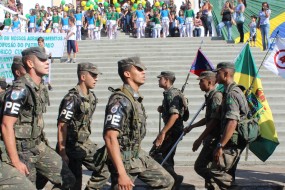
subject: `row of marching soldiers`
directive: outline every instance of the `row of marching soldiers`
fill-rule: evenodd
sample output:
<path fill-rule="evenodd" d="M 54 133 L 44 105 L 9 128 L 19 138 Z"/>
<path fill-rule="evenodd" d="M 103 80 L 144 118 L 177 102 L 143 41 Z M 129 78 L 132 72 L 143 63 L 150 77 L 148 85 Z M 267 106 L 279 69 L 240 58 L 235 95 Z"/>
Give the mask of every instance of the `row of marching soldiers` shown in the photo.
<path fill-rule="evenodd" d="M 237 124 L 248 112 L 245 96 L 239 87 L 233 81 L 234 71 L 233 64 L 225 62 L 219 63 L 215 72 L 207 71 L 201 73 L 198 79 L 201 90 L 205 92 L 206 110 L 205 118 L 190 126 L 184 127 L 182 122 L 188 119 L 187 112 L 187 104 L 183 93 L 178 89 L 174 87 L 175 75 L 172 71 L 162 71 L 158 76 L 159 87 L 164 89 L 162 105 L 157 108 L 162 115 L 164 125 L 154 142 L 153 149 L 148 153 L 141 149 L 141 143 L 146 134 L 146 113 L 142 103 L 143 98 L 139 92 L 140 87 L 145 83 L 146 75 L 146 68 L 139 57 L 130 57 L 118 61 L 118 74 L 122 80 L 123 85 L 116 89 L 108 88 L 111 92 L 106 108 L 103 135 L 106 144 L 100 148 L 90 140 L 91 128 L 91 119 L 96 107 L 98 100 L 93 91 L 101 73 L 95 64 L 87 62 L 79 63 L 77 69 L 78 83 L 68 91 L 60 103 L 57 124 L 58 130 L 56 150 L 52 149 L 48 144 L 43 132 L 44 128 L 43 114 L 46 110 L 47 96 L 45 87 L 42 83 L 42 77 L 49 72 L 48 57 L 40 47 L 34 47 L 23 50 L 21 58 L 15 57 L 11 68 L 15 78 L 12 85 L 3 92 L 5 82 L 1 81 L 1 169 L 0 188 L 21 189 L 26 190 L 43 189 L 48 180 L 54 185 L 53 189 L 82 189 L 82 165 L 93 172 L 84 189 L 102 189 L 111 175 L 111 189 L 133 189 L 135 179 L 139 178 L 153 189 L 179 189 L 184 177 L 179 175 L 174 171 L 174 152 L 169 151 L 180 136 L 190 131 L 194 128 L 206 125 L 205 130 L 193 145 L 193 151 L 196 151 L 203 141 L 204 146 L 195 163 L 195 171 L 205 179 L 206 189 L 227 189 L 233 184 L 235 177 L 235 170 L 241 153 L 245 146 L 239 142 L 236 130 Z M 223 94 L 215 89 L 216 83 L 222 84 L 225 90 Z M 158 164 L 170 154 L 163 166 Z"/>

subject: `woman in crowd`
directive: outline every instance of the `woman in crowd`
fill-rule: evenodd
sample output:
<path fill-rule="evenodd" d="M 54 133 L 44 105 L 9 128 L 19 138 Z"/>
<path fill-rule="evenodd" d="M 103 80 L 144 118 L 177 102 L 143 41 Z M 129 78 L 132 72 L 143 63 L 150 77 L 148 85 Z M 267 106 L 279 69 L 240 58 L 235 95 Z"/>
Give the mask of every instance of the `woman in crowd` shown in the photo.
<path fill-rule="evenodd" d="M 134 19 L 136 18 L 137 35 L 138 40 L 142 35 L 143 38 L 144 34 L 143 32 L 144 30 L 143 28 L 145 20 L 145 15 L 144 10 L 141 3 L 140 5 L 139 3 L 138 8 L 135 12 Z"/>
<path fill-rule="evenodd" d="M 233 11 L 234 13 L 232 6 L 229 1 L 226 1 L 221 12 L 222 18 L 222 22 L 219 23 L 217 27 L 217 32 L 219 37 L 221 37 L 221 31 L 224 26 L 228 27 L 227 28 L 228 36 L 227 35 L 227 40 L 232 40 L 231 32 L 232 28 L 232 22 L 231 24 L 232 16 Z"/>
<path fill-rule="evenodd" d="M 265 51 L 269 49 L 270 47 L 270 40 L 269 35 L 270 27 L 270 23 L 269 18 L 270 20 L 271 10 L 269 8 L 269 4 L 267 2 L 263 2 L 262 4 L 262 8 L 260 12 L 259 13 L 259 17 L 258 24 L 261 32 L 262 38 L 263 51 Z"/>
<path fill-rule="evenodd" d="M 202 7 L 201 8 L 202 12 L 202 16 L 201 19 L 203 23 L 204 29 L 204 35 L 205 37 L 208 36 L 208 32 L 210 37 L 212 36 L 212 24 L 211 26 L 212 20 L 212 11 L 213 5 L 207 0 L 206 0 Z"/>
<path fill-rule="evenodd" d="M 203 25 L 201 19 L 201 12 L 197 12 L 197 14 L 194 20 L 194 27 L 193 34 L 194 32 L 194 37 L 200 37 L 201 35 L 201 28 Z"/>
<path fill-rule="evenodd" d="M 189 1 L 189 4 L 187 6 L 187 11 L 186 9 L 184 14 L 185 18 L 186 30 L 187 37 L 192 37 L 192 31 L 194 20 L 195 15 L 193 9 L 191 8 L 191 4 Z"/>
<path fill-rule="evenodd" d="M 171 20 L 171 18 L 169 10 L 167 8 L 165 2 L 162 6 L 161 14 L 162 22 L 163 38 L 167 38 L 165 37 L 169 35 L 169 23 Z"/>
<path fill-rule="evenodd" d="M 82 8 L 78 7 L 77 6 L 76 13 L 74 16 L 76 20 L 76 40 L 81 40 L 81 29 L 84 19 L 82 12 L 81 14 L 81 9 Z"/>
<path fill-rule="evenodd" d="M 246 0 L 238 0 L 238 2 L 237 6 L 234 7 L 235 20 L 237 27 L 238 30 L 240 35 L 240 43 L 243 43 L 244 41 L 244 30 L 243 26 L 245 19 L 245 18 L 243 14 L 245 10 L 246 4 Z M 234 3 L 234 0 L 233 1 L 232 3 Z"/>

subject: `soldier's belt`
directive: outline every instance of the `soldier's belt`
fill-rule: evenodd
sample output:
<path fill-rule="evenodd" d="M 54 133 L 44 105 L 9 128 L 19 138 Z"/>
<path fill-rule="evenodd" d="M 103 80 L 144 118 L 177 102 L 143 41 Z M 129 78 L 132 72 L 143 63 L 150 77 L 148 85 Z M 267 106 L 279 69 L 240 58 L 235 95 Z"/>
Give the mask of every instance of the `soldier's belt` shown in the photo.
<path fill-rule="evenodd" d="M 40 137 L 36 138 L 38 139 L 28 140 L 22 140 L 22 141 L 17 139 L 16 142 L 16 146 L 18 151 L 22 151 L 31 149 L 38 145 L 42 142 Z"/>

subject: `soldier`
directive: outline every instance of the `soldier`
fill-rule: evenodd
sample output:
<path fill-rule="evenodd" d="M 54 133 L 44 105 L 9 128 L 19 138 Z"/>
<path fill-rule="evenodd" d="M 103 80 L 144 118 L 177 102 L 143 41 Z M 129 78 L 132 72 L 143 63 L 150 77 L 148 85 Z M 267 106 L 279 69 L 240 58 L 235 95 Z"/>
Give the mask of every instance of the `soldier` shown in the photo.
<path fill-rule="evenodd" d="M 233 79 L 235 71 L 233 64 L 228 62 L 222 62 L 217 65 L 215 72 L 217 72 L 216 78 L 218 83 L 224 85 L 224 92 L 222 104 L 221 117 L 221 137 L 217 144 L 216 148 L 214 151 L 214 159 L 211 168 L 207 170 L 210 177 L 208 189 L 214 189 L 217 185 L 221 189 L 228 189 L 232 185 L 233 179 L 233 173 L 229 170 L 232 170 L 236 166 L 242 152 L 246 145 L 238 139 L 238 135 L 237 128 L 238 122 L 246 118 L 249 111 L 249 109 L 246 98 L 242 91 L 236 84 Z"/>
<path fill-rule="evenodd" d="M 190 132 L 193 128 L 200 127 L 206 125 L 206 129 L 204 131 L 194 143 L 192 149 L 194 152 L 198 149 L 203 141 L 203 147 L 195 163 L 194 168 L 197 173 L 198 174 L 205 179 L 210 179 L 207 175 L 207 171 L 208 165 L 212 162 L 213 156 L 213 151 L 215 150 L 218 139 L 219 141 L 220 125 L 220 112 L 223 94 L 215 89 L 216 81 L 216 74 L 211 71 L 205 71 L 200 74 L 200 77 L 196 80 L 199 80 L 200 89 L 206 93 L 205 96 L 206 110 L 205 117 L 196 123 L 185 128 L 184 131 L 186 133 Z M 205 181 L 205 185 L 207 188 L 208 181 Z"/>
<path fill-rule="evenodd" d="M 0 102 L 2 106 L 3 102 L 3 99 L 6 91 L 7 85 L 6 78 L 2 77 L 0 79 Z"/>
<path fill-rule="evenodd" d="M 163 92 L 164 98 L 161 106 L 158 107 L 158 111 L 162 113 L 162 118 L 165 125 L 163 129 L 160 132 L 155 141 L 155 145 L 158 149 L 157 152 L 161 153 L 163 160 L 170 151 L 172 147 L 181 135 L 183 131 L 184 126 L 183 125 L 183 118 L 184 112 L 187 107 L 184 96 L 181 91 L 173 86 L 176 78 L 174 73 L 170 71 L 164 71 L 156 78 L 159 78 L 159 87 L 164 89 L 165 91 Z M 176 148 L 171 154 L 164 165 L 163 165 L 166 170 L 171 174 L 175 181 L 175 183 L 172 189 L 178 189 L 181 184 L 183 180 L 183 176 L 177 174 L 174 169 L 174 159 Z"/>
<path fill-rule="evenodd" d="M 93 171 L 92 175 L 89 181 L 88 181 L 86 189 L 98 189 L 102 188 L 110 176 L 107 165 L 103 168 L 101 172 L 96 171 L 96 167 L 94 165 L 94 155 L 97 149 L 97 145 L 92 142 L 89 137 L 91 133 L 91 120 L 97 104 L 98 100 L 95 95 L 90 89 L 94 88 L 97 82 L 100 73 L 96 65 L 87 62 L 78 64 L 77 70 L 78 80 L 78 84 L 74 88 L 70 89 L 67 95 L 65 95 L 60 105 L 58 120 L 58 145 L 57 149 L 63 160 L 64 160 L 68 163 L 71 170 L 76 178 L 76 183 L 73 189 L 80 190 L 82 185 L 82 164 L 89 170 Z"/>
<path fill-rule="evenodd" d="M 145 67 L 141 62 L 139 57 L 131 57 L 118 61 L 118 73 L 124 84 L 121 88 L 114 90 L 114 92 L 109 99 L 106 109 L 105 117 L 104 132 L 103 134 L 109 157 L 111 161 L 110 167 L 112 184 L 112 189 L 124 189 L 129 190 L 134 187 L 134 181 L 137 177 L 149 185 L 153 189 L 168 189 L 170 190 L 174 183 L 173 179 L 166 170 L 150 157 L 141 148 L 141 142 L 146 133 L 146 114 L 142 102 L 143 98 L 139 93 L 139 87 L 145 83 Z"/>
<path fill-rule="evenodd" d="M 56 152 L 46 145 L 43 130 L 44 126 L 43 117 L 43 113 L 45 110 L 45 105 L 46 101 L 43 93 L 42 76 L 48 73 L 48 66 L 47 57 L 43 51 L 38 47 L 32 47 L 22 51 L 23 61 L 27 74 L 14 81 L 13 85 L 7 93 L 5 97 L 2 125 L 2 136 L 7 150 L 8 156 L 11 161 L 11 165 L 13 166 L 23 174 L 28 176 L 29 179 L 35 184 L 36 172 L 38 172 L 49 179 L 54 184 L 61 189 L 73 187 L 75 179 L 72 173 L 69 169 L 67 165 Z"/>
<path fill-rule="evenodd" d="M 24 65 L 22 61 L 22 57 L 20 56 L 14 56 L 13 61 L 11 68 L 13 76 L 14 76 L 14 80 L 16 80 L 20 77 L 25 75 L 26 73 L 26 69 L 25 71 Z"/>

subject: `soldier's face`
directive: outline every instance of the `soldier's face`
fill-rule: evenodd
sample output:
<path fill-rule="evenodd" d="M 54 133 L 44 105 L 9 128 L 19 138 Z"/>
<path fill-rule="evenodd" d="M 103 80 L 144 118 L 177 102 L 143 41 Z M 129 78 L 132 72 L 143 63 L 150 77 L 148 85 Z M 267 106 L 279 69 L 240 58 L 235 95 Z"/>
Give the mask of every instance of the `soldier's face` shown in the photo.
<path fill-rule="evenodd" d="M 208 80 L 204 78 L 205 79 L 200 79 L 199 85 L 201 90 L 206 92 L 209 91 L 209 81 Z"/>
<path fill-rule="evenodd" d="M 129 72 L 129 77 L 131 81 L 135 83 L 139 86 L 143 85 L 145 82 L 145 70 L 142 69 L 138 67 L 134 66 L 132 66 Z"/>
<path fill-rule="evenodd" d="M 43 76 L 49 74 L 49 64 L 48 60 L 42 60 L 35 56 L 34 60 L 33 61 L 33 65 L 34 65 L 33 67 L 38 76 Z"/>
<path fill-rule="evenodd" d="M 225 80 L 225 71 L 222 69 L 221 69 L 217 71 L 216 77 L 217 83 L 222 84 L 223 84 L 223 83 Z"/>
<path fill-rule="evenodd" d="M 87 72 L 85 76 L 85 81 L 84 81 L 86 86 L 88 89 L 92 89 L 96 87 L 95 86 L 98 80 L 98 75 L 93 73 Z"/>
<path fill-rule="evenodd" d="M 165 88 L 166 86 L 167 81 L 164 77 L 160 77 L 158 83 L 159 81 L 159 87 L 161 88 Z"/>

